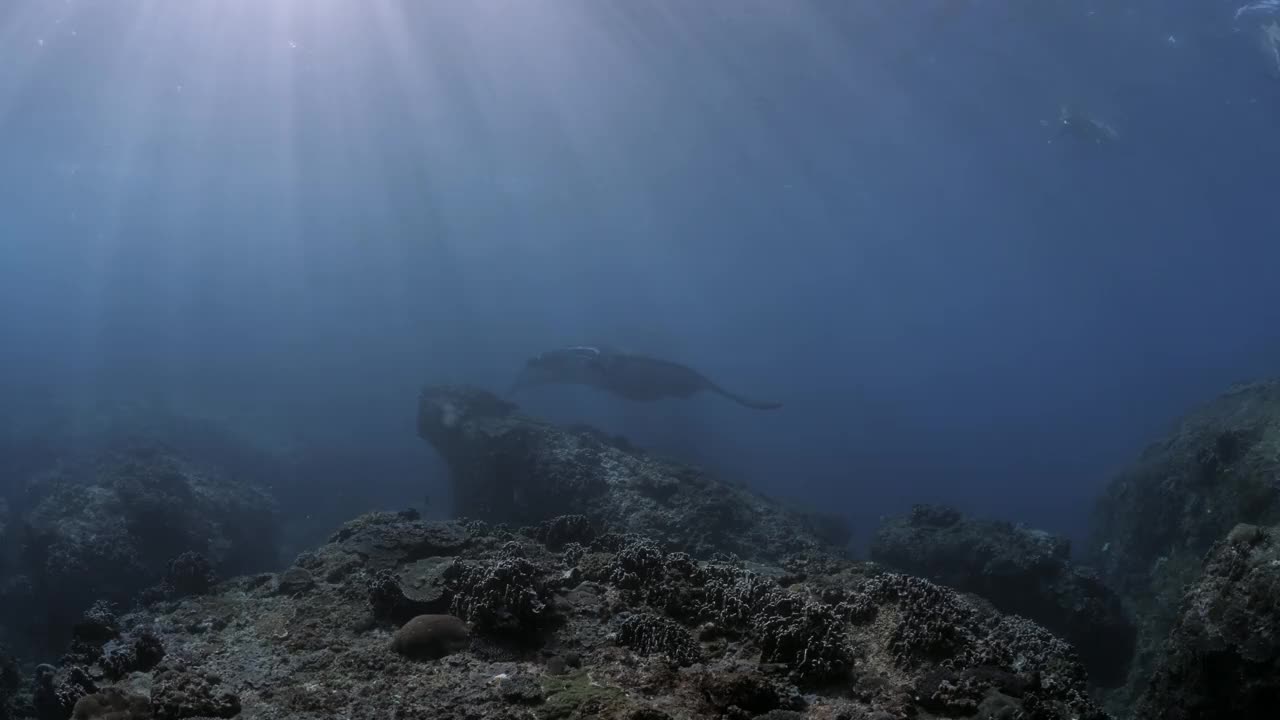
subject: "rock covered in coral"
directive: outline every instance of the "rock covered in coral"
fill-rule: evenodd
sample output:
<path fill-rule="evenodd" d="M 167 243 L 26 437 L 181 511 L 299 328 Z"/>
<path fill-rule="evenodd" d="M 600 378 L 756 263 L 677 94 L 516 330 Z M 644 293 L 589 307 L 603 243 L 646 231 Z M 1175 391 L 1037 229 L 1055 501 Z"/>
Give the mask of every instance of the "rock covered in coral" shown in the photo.
<path fill-rule="evenodd" d="M 400 566 L 406 562 L 432 557 L 456 555 L 469 541 L 468 533 L 461 524 L 449 522 L 420 522 L 416 512 L 409 511 L 398 513 L 377 512 L 367 514 L 347 523 L 330 538 L 330 546 L 340 546 L 341 551 L 355 557 L 368 569 L 377 570 Z"/>
<path fill-rule="evenodd" d="M 693 468 L 660 460 L 622 444 L 603 440 L 599 433 L 558 427 L 518 413 L 516 407 L 485 391 L 472 387 L 436 386 L 425 389 L 419 398 L 418 433 L 438 450 L 451 468 L 457 513 L 489 522 L 514 526 L 535 525 L 562 515 L 582 515 L 591 526 L 662 537 L 674 546 L 703 558 L 717 551 L 732 552 L 743 558 L 766 561 L 826 546 L 799 515 L 746 490 L 722 483 Z"/>
<path fill-rule="evenodd" d="M 1197 720 L 1207 718 L 1274 718 L 1280 705 L 1280 527 L 1265 529 L 1251 525 L 1239 525 L 1212 549 L 1206 560 L 1203 575 L 1185 594 L 1174 627 L 1165 644 L 1165 651 L 1141 699 L 1136 716 L 1141 720 Z"/>
<path fill-rule="evenodd" d="M 69 465 L 34 482 L 23 519 L 20 565 L 31 590 L 19 601 L 6 602 L 6 620 L 15 619 L 28 633 L 59 640 L 92 600 L 101 598 L 123 605 L 132 602 L 142 590 L 166 578 L 186 591 L 204 590 L 213 565 L 232 573 L 251 571 L 274 562 L 276 522 L 272 501 L 262 490 L 195 467 L 163 451 L 147 448 L 105 455 L 94 462 Z"/>
<path fill-rule="evenodd" d="M 1136 642 L 1136 628 L 1124 610 L 1120 597 L 1100 580 L 1095 571 L 1072 564 L 1068 542 L 1045 533 L 1002 522 L 968 519 L 952 508 L 919 504 L 908 516 L 889 520 L 880 527 L 871 546 L 871 559 L 893 568 L 984 597 L 1002 611 L 1029 617 L 1072 643 L 1090 671 L 1091 680 L 1106 687 L 1123 683 Z"/>
<path fill-rule="evenodd" d="M 310 581 L 305 585 L 308 592 L 322 582 L 338 582 L 355 575 L 364 586 L 370 607 L 376 619 L 401 624 L 418 615 L 440 613 L 449 611 L 450 598 L 445 595 L 446 574 L 453 559 L 472 541 L 470 532 L 462 522 L 420 521 L 416 513 L 375 512 L 364 515 L 347 523 L 331 537 L 329 543 L 315 551 L 302 554 L 291 568 L 280 576 L 278 592 L 297 593 L 297 570 L 305 571 Z"/>
<path fill-rule="evenodd" d="M 1177 618 L 1184 589 L 1200 577 L 1203 559 L 1211 546 L 1240 522 L 1267 526 L 1280 523 L 1280 380 L 1238 384 L 1180 419 L 1165 438 L 1150 445 L 1133 465 L 1114 476 L 1097 505 L 1088 560 L 1134 607 L 1134 616 L 1139 622 L 1139 646 L 1127 694 L 1140 694 L 1164 650 L 1164 642 Z"/>

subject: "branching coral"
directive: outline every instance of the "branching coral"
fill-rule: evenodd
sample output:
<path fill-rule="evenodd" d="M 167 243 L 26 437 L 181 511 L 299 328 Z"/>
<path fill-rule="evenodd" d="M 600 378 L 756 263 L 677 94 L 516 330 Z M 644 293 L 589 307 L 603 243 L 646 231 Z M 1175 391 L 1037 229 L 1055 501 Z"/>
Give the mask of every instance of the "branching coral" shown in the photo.
<path fill-rule="evenodd" d="M 618 642 L 643 654 L 661 657 L 673 665 L 686 666 L 699 662 L 702 658 L 702 650 L 686 629 L 678 623 L 666 617 L 650 614 L 631 615 L 623 621 L 618 632 Z"/>
<path fill-rule="evenodd" d="M 482 633 L 520 635 L 536 631 L 548 616 L 548 592 L 540 578 L 537 566 L 508 549 L 500 560 L 483 564 L 457 561 L 444 572 L 451 596 L 451 613 L 472 623 L 475 630 Z"/>
<path fill-rule="evenodd" d="M 608 580 L 668 615 L 688 623 L 708 622 L 723 632 L 749 637 L 760 649 L 762 662 L 786 664 L 800 682 L 823 682 L 845 673 L 852 664 L 852 653 L 843 635 L 843 620 L 832 607 L 780 589 L 777 584 L 728 562 L 715 562 L 700 566 L 684 553 L 663 554 L 653 542 L 632 537 L 618 549 L 609 567 Z"/>

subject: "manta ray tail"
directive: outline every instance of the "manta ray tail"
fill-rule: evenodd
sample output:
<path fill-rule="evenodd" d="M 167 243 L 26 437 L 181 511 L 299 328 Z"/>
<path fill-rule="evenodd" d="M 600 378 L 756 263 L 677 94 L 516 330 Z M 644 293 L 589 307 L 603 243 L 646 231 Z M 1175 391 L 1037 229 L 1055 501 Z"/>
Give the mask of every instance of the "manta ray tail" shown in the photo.
<path fill-rule="evenodd" d="M 774 410 L 782 407 L 782 403 L 753 400 L 733 393 L 713 383 L 709 383 L 707 388 L 745 407 L 760 410 Z"/>

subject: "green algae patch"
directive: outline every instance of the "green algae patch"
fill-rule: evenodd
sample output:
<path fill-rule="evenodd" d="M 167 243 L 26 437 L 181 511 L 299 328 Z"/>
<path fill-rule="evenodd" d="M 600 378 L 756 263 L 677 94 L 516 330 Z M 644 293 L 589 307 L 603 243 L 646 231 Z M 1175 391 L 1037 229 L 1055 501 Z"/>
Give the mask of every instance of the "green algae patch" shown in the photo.
<path fill-rule="evenodd" d="M 610 717 L 619 706 L 625 702 L 625 695 L 619 688 L 600 685 L 593 682 L 586 671 L 563 676 L 546 676 L 541 680 L 546 699 L 537 712 L 539 720 L 575 720 L 581 718 Z"/>

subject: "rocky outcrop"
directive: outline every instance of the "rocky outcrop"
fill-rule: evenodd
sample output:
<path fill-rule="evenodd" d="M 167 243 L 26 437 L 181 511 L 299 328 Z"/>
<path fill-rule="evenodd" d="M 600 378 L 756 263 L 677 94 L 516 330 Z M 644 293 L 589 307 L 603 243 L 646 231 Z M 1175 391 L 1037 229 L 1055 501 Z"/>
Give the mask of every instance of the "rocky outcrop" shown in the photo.
<path fill-rule="evenodd" d="M 871 559 L 896 569 L 984 597 L 1003 612 L 1026 616 L 1075 645 L 1094 682 L 1105 687 L 1123 683 L 1135 648 L 1136 628 L 1124 610 L 1120 597 L 1103 583 L 1094 571 L 1071 563 L 1069 542 L 1046 533 L 1003 522 L 964 518 L 955 508 L 918 504 L 908 516 L 887 521 L 878 530 L 871 546 Z"/>
<path fill-rule="evenodd" d="M 1087 562 L 1100 570 L 1105 580 L 1127 598 L 1139 623 L 1139 645 L 1127 691 L 1116 700 L 1117 707 L 1129 706 L 1144 687 L 1164 651 L 1164 643 L 1176 620 L 1185 589 L 1199 578 L 1208 549 L 1240 522 L 1267 526 L 1280 522 L 1280 380 L 1237 385 L 1182 418 L 1166 438 L 1149 446 L 1134 465 L 1114 477 L 1098 504 Z"/>
<path fill-rule="evenodd" d="M 807 519 L 744 489 L 722 483 L 696 469 L 651 457 L 621 441 L 591 430 L 561 428 L 518 413 L 517 407 L 486 391 L 470 387 L 438 386 L 425 389 L 419 399 L 418 434 L 437 449 L 451 468 L 457 514 L 498 524 L 533 525 L 560 515 L 579 514 L 596 526 L 619 532 L 633 532 L 663 538 L 673 547 L 703 558 L 715 552 L 733 553 L 745 559 L 775 560 L 786 555 L 826 546 L 812 518 Z"/>
<path fill-rule="evenodd" d="M 0 616 L 17 638 L 21 632 L 31 641 L 65 642 L 71 627 L 90 604 L 99 599 L 126 606 L 143 596 L 143 590 L 157 586 L 152 596 L 165 599 L 207 588 L 213 573 L 225 576 L 273 566 L 277 523 L 273 500 L 261 489 L 196 466 L 164 450 L 143 447 L 100 455 L 89 461 L 64 464 L 29 481 L 18 531 L 12 533 L 16 549 L 14 573 L 0 588 Z"/>
<path fill-rule="evenodd" d="M 1280 527 L 1265 529 L 1251 525 L 1239 525 L 1208 554 L 1202 576 L 1183 597 L 1173 630 L 1166 641 L 1162 657 L 1138 705 L 1137 720 L 1198 720 L 1214 718 L 1271 718 L 1280 706 Z"/>

